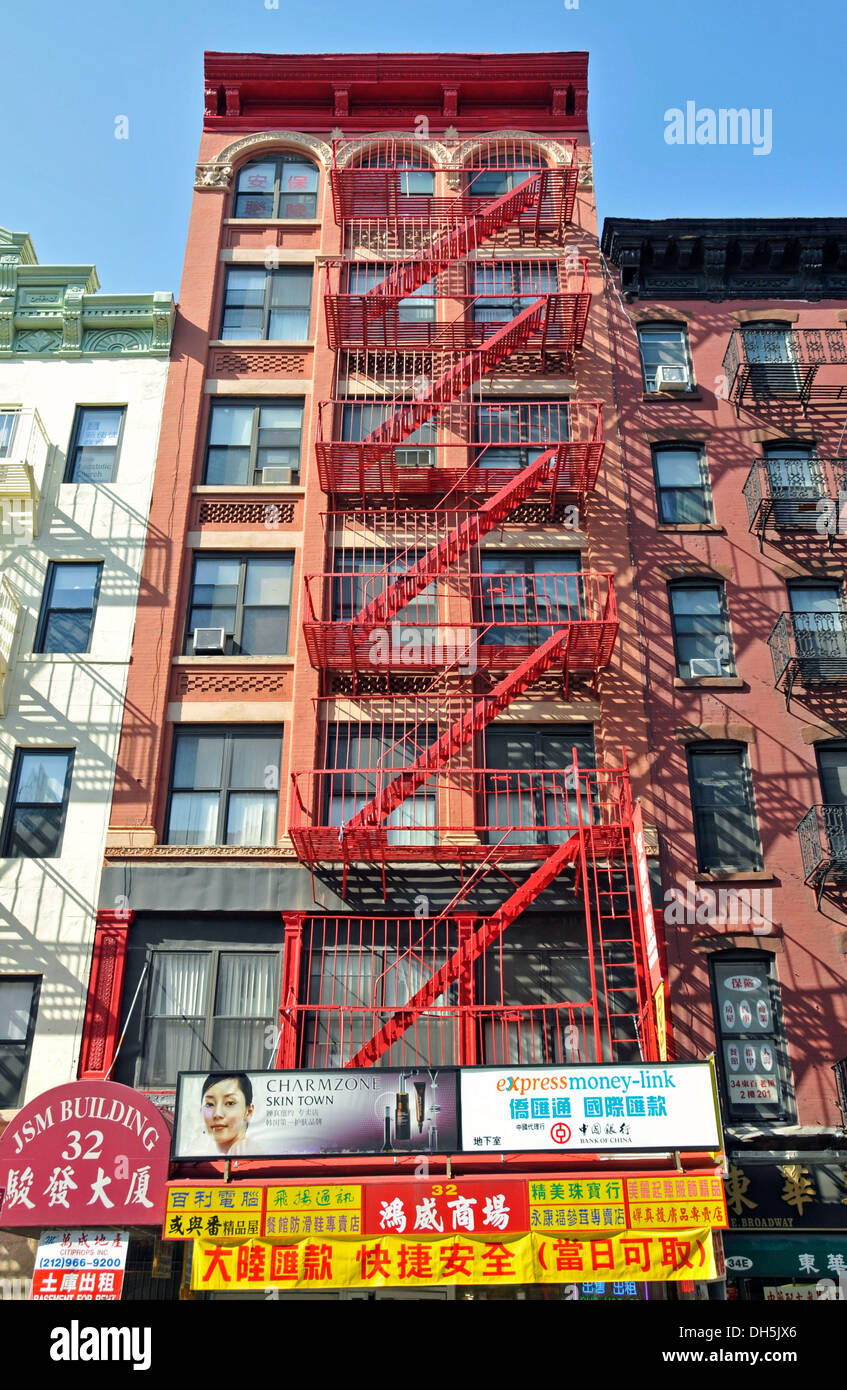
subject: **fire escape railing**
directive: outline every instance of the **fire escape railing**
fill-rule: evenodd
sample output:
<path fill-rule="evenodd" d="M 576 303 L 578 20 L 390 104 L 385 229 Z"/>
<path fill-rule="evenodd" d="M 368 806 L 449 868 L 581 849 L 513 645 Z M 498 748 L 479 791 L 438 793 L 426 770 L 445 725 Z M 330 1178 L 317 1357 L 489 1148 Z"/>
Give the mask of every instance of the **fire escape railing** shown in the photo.
<path fill-rule="evenodd" d="M 847 458 L 810 458 L 806 455 L 793 458 L 760 459 L 755 461 L 748 474 L 743 488 L 750 532 L 757 535 L 761 552 L 769 527 L 778 533 L 813 532 L 826 539 L 829 547 L 842 532 L 847 516 L 842 519 L 844 493 L 847 488 Z"/>
<path fill-rule="evenodd" d="M 752 326 L 733 330 L 723 360 L 728 398 L 739 406 L 745 403 L 764 405 L 772 401 L 792 401 L 804 405 L 812 400 L 847 400 L 847 330 L 842 328 L 820 329 L 759 328 Z"/>
<path fill-rule="evenodd" d="M 847 878 L 847 805 L 818 804 L 811 807 L 798 824 L 797 829 L 800 844 L 805 882 L 815 888 L 818 910 L 828 883 Z"/>
<path fill-rule="evenodd" d="M 847 614 L 839 612 L 794 612 L 781 614 L 768 638 L 774 669 L 775 687 L 784 691 L 788 709 L 794 687 L 799 684 L 806 688 L 832 686 L 847 682 Z"/>
<path fill-rule="evenodd" d="M 519 404 L 495 399 L 458 400 L 440 406 L 414 440 L 370 444 L 366 437 L 374 421 L 391 418 L 414 403 L 411 391 L 407 397 L 355 396 L 319 403 L 316 449 L 321 486 L 326 493 L 360 498 L 363 505 L 375 497 L 394 498 L 420 494 L 454 494 L 456 498 L 489 496 L 503 488 L 515 474 L 551 445 L 558 449 L 557 497 L 564 501 L 573 498 L 581 509 L 596 483 L 604 451 L 601 403 L 590 401 L 521 400 Z"/>

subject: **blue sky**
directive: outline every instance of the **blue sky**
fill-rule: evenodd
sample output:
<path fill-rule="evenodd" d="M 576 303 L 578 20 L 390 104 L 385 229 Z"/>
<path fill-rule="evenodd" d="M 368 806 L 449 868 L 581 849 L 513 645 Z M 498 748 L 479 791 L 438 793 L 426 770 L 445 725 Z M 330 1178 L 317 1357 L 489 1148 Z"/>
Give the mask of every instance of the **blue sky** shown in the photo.
<path fill-rule="evenodd" d="M 845 216 L 845 49 L 847 10 L 843 0 L 657 0 L 580 0 L 572 10 L 561 0 L 441 0 L 403 5 L 394 0 L 312 0 L 268 10 L 264 0 L 81 0 L 74 4 L 43 0 L 7 13 L 4 20 L 4 108 L 8 119 L 0 225 L 31 234 L 42 263 L 95 262 L 105 291 L 169 290 L 178 293 L 194 166 L 203 118 L 203 50 L 255 52 L 474 51 L 589 50 L 589 111 L 600 216 Z M 773 150 L 763 157 L 749 147 L 668 145 L 664 138 L 666 111 L 692 100 L 700 107 L 772 110 Z M 115 120 L 129 119 L 129 139 L 115 140 Z"/>

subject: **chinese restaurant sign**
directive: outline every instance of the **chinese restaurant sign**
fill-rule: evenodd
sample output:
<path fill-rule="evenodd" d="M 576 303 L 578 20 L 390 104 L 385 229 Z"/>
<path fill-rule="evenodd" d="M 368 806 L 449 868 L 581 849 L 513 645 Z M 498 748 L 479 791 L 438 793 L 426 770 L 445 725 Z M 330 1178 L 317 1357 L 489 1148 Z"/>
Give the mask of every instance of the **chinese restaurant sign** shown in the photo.
<path fill-rule="evenodd" d="M 712 1233 L 707 1227 L 668 1234 L 632 1232 L 591 1239 L 531 1233 L 526 1235 L 479 1238 L 464 1234 L 422 1239 L 391 1234 L 374 1239 L 342 1240 L 326 1236 L 282 1245 L 259 1240 L 227 1245 L 207 1240 L 195 1242 L 192 1264 L 192 1289 L 237 1291 L 258 1287 L 284 1289 L 407 1287 L 488 1284 L 572 1283 L 585 1279 L 662 1281 L 707 1280 L 716 1278 Z"/>
<path fill-rule="evenodd" d="M 478 1068 L 461 1070 L 462 1150 L 547 1151 L 630 1149 L 699 1149 L 710 1151 L 720 1148 L 720 1132 L 710 1063 L 680 1063 L 548 1068 Z"/>
<path fill-rule="evenodd" d="M 36 1256 L 30 1296 L 33 1301 L 76 1300 L 112 1301 L 120 1299 L 129 1242 L 129 1232 L 110 1229 L 106 1231 L 90 1228 L 82 1229 L 45 1231 L 41 1236 Z"/>
<path fill-rule="evenodd" d="M 145 1096 L 128 1087 L 108 1082 L 79 1080 L 43 1093 L 21 1110 L 0 1137 L 0 1189 L 6 1188 L 0 1215 L 4 1228 L 55 1226 L 57 1220 L 89 1229 L 92 1220 L 118 1225 L 158 1225 L 162 1222 L 171 1137 L 165 1120 Z"/>
<path fill-rule="evenodd" d="M 173 1159 L 178 1160 L 204 1158 L 277 1157 L 339 1153 L 454 1152 L 458 1149 L 457 1070 L 424 1068 L 400 1071 L 369 1068 L 322 1071 L 281 1071 L 238 1073 L 181 1073 L 178 1082 Z"/>
<path fill-rule="evenodd" d="M 582 1238 L 649 1228 L 663 1230 L 727 1226 L 721 1179 L 712 1174 L 574 1176 L 566 1179 L 478 1178 L 422 1182 L 404 1178 L 355 1184 L 294 1184 L 262 1186 L 173 1184 L 169 1190 L 163 1237 L 167 1239 L 234 1239 L 252 1237 L 299 1241 L 307 1236 L 333 1239 L 399 1235 L 427 1238 L 466 1233 L 477 1237 L 512 1236 L 539 1231 Z"/>

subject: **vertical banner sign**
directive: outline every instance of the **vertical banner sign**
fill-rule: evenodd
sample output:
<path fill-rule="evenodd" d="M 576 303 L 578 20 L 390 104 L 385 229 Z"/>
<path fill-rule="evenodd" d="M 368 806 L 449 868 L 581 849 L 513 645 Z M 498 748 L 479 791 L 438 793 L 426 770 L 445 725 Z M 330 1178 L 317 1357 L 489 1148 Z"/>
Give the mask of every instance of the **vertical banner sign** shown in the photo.
<path fill-rule="evenodd" d="M 33 1301 L 115 1301 L 120 1300 L 128 1250 L 129 1234 L 126 1230 L 101 1230 L 93 1227 L 87 1229 L 49 1230 L 42 1233 L 37 1251 L 30 1296 Z"/>
<path fill-rule="evenodd" d="M 655 992 L 662 981 L 657 937 L 653 912 L 648 863 L 644 838 L 643 817 L 640 804 L 636 803 L 632 811 L 632 826 L 636 880 L 636 893 L 638 901 L 651 990 Z"/>
<path fill-rule="evenodd" d="M 657 1044 L 660 1061 L 667 1061 L 667 1038 L 664 985 L 661 981 L 654 994 L 654 1001 L 656 1024 Z"/>

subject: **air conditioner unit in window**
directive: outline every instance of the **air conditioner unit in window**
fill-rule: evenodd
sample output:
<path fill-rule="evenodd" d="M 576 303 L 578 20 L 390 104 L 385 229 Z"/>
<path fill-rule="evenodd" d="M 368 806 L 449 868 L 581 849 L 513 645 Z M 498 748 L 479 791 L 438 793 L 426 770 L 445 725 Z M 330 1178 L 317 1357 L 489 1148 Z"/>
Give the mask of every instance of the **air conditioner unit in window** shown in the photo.
<path fill-rule="evenodd" d="M 656 390 L 675 392 L 687 390 L 689 385 L 688 372 L 685 366 L 662 365 L 657 367 L 656 374 Z"/>
<path fill-rule="evenodd" d="M 294 470 L 290 467 L 274 466 L 269 467 L 264 467 L 261 471 L 262 481 L 263 485 L 289 485 L 292 483 Z"/>
<path fill-rule="evenodd" d="M 690 677 L 720 676 L 724 674 L 722 664 L 719 659 L 711 658 L 707 659 L 703 658 L 689 660 L 689 667 Z"/>
<path fill-rule="evenodd" d="M 193 636 L 194 655 L 215 654 L 221 654 L 225 651 L 226 635 L 224 628 L 200 627 L 194 629 Z"/>

